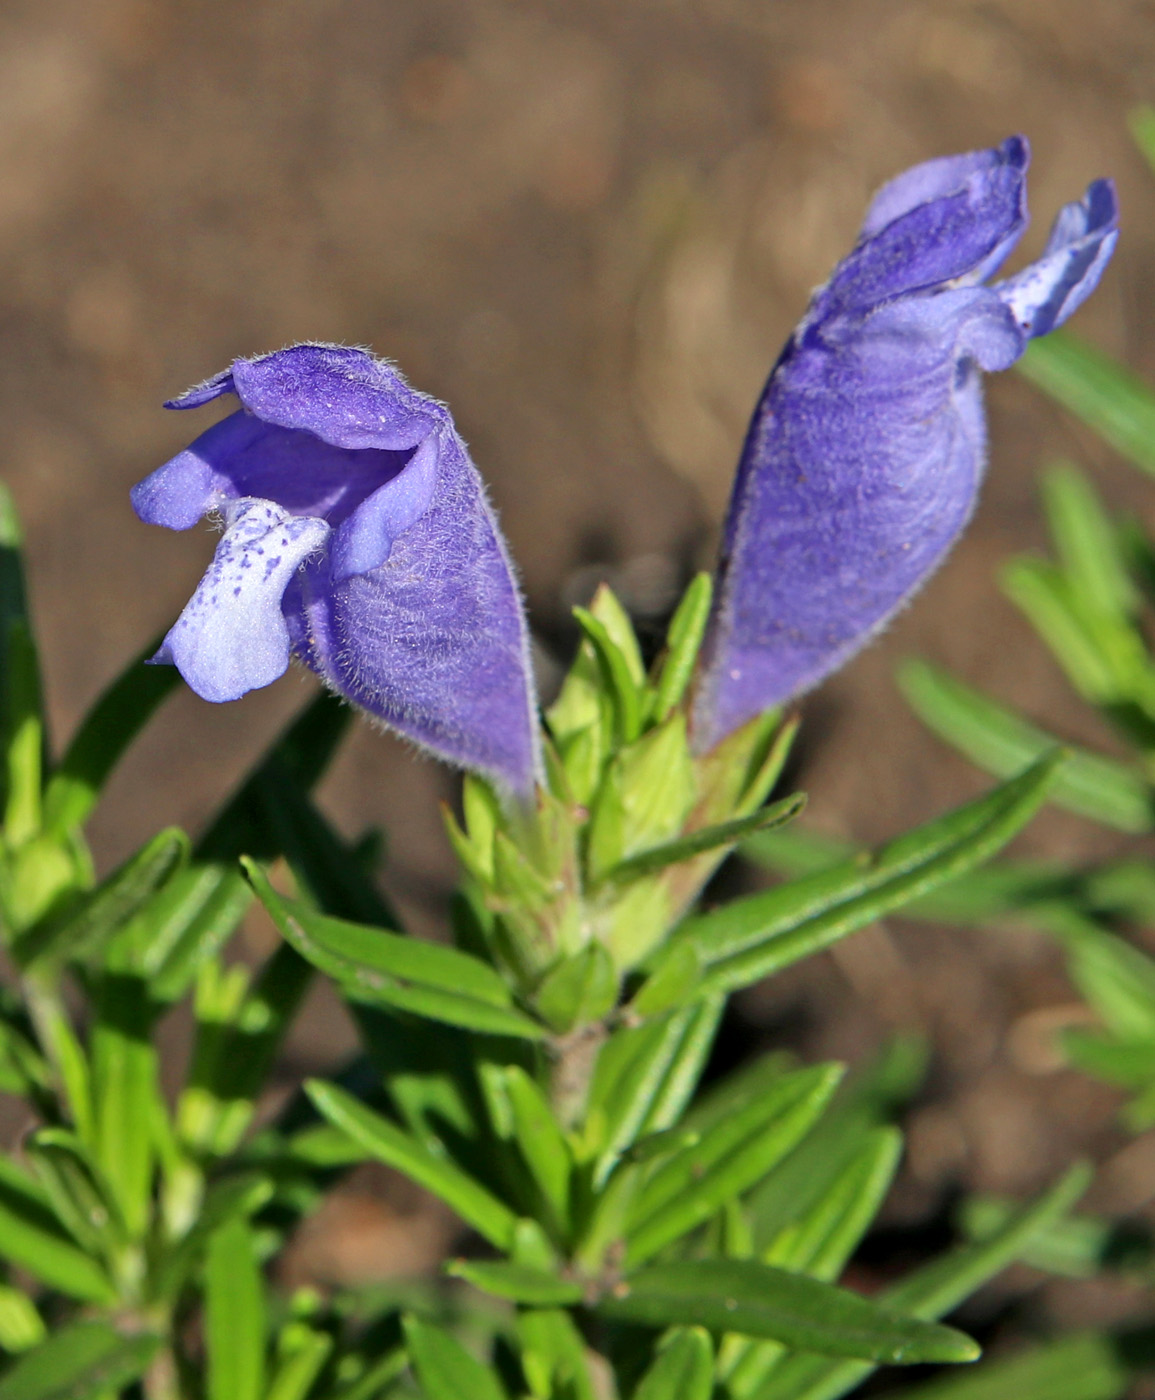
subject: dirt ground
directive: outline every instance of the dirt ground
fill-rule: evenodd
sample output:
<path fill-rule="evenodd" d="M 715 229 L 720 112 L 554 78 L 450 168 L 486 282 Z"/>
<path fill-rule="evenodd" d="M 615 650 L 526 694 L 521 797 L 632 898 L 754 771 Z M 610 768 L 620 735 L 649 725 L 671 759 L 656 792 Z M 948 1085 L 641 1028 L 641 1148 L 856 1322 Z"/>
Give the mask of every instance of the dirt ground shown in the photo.
<path fill-rule="evenodd" d="M 607 576 L 643 623 L 661 615 L 691 568 L 708 564 L 746 416 L 810 289 L 850 245 L 870 189 L 912 161 L 1026 132 L 1035 146 L 1027 256 L 1038 251 L 1053 212 L 1101 173 L 1119 181 L 1125 232 L 1113 268 L 1077 323 L 1083 334 L 1155 379 L 1155 184 L 1125 134 L 1128 107 L 1155 98 L 1155 5 L 1130 0 L 770 0 L 197 0 L 8 0 L 0 9 L 0 467 L 24 515 L 54 733 L 63 739 L 101 688 L 183 605 L 211 550 L 203 530 L 176 536 L 136 523 L 126 490 L 188 439 L 191 422 L 162 412 L 161 401 L 241 355 L 308 338 L 368 344 L 450 405 L 489 483 L 524 581 L 547 685 L 571 641 L 567 610 Z M 1019 1194 L 1040 1187 L 1078 1150 L 1108 1159 L 1099 1199 L 1136 1208 L 1155 1190 L 1154 1150 L 1114 1132 L 1112 1098 L 1053 1066 L 1042 1031 L 1071 995 L 1045 942 L 897 927 L 875 930 L 742 1002 L 747 1034 L 858 1061 L 897 1027 L 921 1026 L 936 1047 L 930 1094 L 912 1118 L 909 1165 L 891 1217 L 912 1222 L 958 1184 Z M 913 652 L 939 660 L 1076 737 L 1102 741 L 992 581 L 1007 554 L 1042 543 L 1034 476 L 1058 454 L 1086 463 L 1110 501 L 1155 524 L 1152 488 L 1011 374 L 989 386 L 993 460 L 978 519 L 953 558 L 884 640 L 806 704 L 803 776 L 816 826 L 874 842 L 973 793 L 981 780 L 927 737 L 901 705 L 891 678 L 896 658 Z M 162 821 L 196 827 L 307 691 L 300 676 L 224 708 L 179 694 L 126 761 L 92 830 L 102 866 L 121 858 Z M 322 795 L 347 831 L 378 823 L 390 833 L 388 884 L 421 930 L 433 932 L 453 869 L 435 809 L 453 778 L 363 728 L 345 749 Z M 419 1204 L 350 1198 L 310 1246 L 322 1275 L 418 1267 L 444 1240 Z M 292 1049 L 297 1064 L 331 1064 L 350 1044 L 345 1025 L 320 995 Z M 1091 855 L 1108 847 L 1087 824 L 1048 815 L 1025 840 L 1029 849 Z M 1086 1296 L 1055 1291 L 1054 1308 L 1086 1313 Z"/>

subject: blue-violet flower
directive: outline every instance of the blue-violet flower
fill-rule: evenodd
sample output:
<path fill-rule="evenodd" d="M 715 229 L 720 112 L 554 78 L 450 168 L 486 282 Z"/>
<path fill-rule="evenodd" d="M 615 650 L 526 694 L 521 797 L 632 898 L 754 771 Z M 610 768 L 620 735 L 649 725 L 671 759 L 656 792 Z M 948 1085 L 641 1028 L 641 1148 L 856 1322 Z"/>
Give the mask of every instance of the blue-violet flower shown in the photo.
<path fill-rule="evenodd" d="M 895 178 L 874 197 L 854 249 L 816 293 L 768 380 L 745 440 L 726 522 L 715 600 L 694 701 L 694 744 L 703 753 L 756 714 L 813 686 L 866 644 L 940 563 L 972 514 L 986 456 L 980 372 L 1006 369 L 1022 354 L 1028 341 L 1059 326 L 1094 289 L 1117 241 L 1117 206 L 1113 184 L 1102 179 L 1060 212 L 1041 259 L 1004 281 L 983 285 L 1011 251 L 1026 226 L 1025 179 L 1030 150 L 1024 138 L 1012 137 L 996 148 L 928 161 Z"/>
<path fill-rule="evenodd" d="M 478 474 L 445 406 L 411 388 L 391 366 L 360 349 L 306 343 L 234 365 L 166 406 L 189 410 L 231 393 L 242 405 L 134 488 L 132 502 L 140 519 L 181 531 L 211 512 L 222 516 L 225 529 L 210 567 L 154 659 L 175 664 L 193 690 L 209 701 L 229 701 L 277 679 L 295 654 L 331 687 L 426 750 L 490 777 L 505 789 L 528 795 L 539 770 L 537 728 L 525 622 L 508 555 Z"/>

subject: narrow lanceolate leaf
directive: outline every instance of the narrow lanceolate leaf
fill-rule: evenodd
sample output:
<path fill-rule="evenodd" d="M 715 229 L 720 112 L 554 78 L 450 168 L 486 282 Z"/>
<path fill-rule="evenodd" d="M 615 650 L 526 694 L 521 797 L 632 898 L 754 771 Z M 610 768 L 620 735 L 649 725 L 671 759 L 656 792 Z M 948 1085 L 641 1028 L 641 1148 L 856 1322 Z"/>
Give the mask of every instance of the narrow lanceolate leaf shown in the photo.
<path fill-rule="evenodd" d="M 148 977 L 150 994 L 156 1004 L 164 1006 L 182 998 L 190 986 L 201 964 L 217 953 L 236 929 L 252 901 L 252 890 L 237 869 L 215 864 L 199 864 L 178 872 L 149 904 L 141 919 L 147 919 L 147 928 L 137 940 L 140 970 Z"/>
<path fill-rule="evenodd" d="M 13 954 L 24 969 L 41 960 L 54 961 L 83 957 L 99 951 L 130 918 L 141 910 L 178 870 L 188 857 L 189 845 L 187 836 L 176 827 L 162 831 L 85 897 L 80 907 L 64 917 L 43 921 L 14 943 Z"/>
<path fill-rule="evenodd" d="M 144 665 L 159 644 L 155 640 L 138 655 L 100 697 L 81 724 L 47 786 L 44 802 L 45 828 L 57 835 L 83 824 L 93 808 L 110 773 L 161 703 L 178 686 L 180 678 L 170 667 Z"/>
<path fill-rule="evenodd" d="M 445 1267 L 451 1276 L 463 1279 L 485 1293 L 523 1305 L 537 1307 L 553 1307 L 573 1305 L 583 1300 L 584 1288 L 581 1283 L 564 1277 L 555 1272 L 549 1273 L 517 1263 L 455 1260 Z"/>
<path fill-rule="evenodd" d="M 146 981 L 137 975 L 107 972 L 100 979 L 91 1049 L 97 1159 L 114 1196 L 130 1236 L 140 1238 L 146 1230 L 151 1212 L 151 1193 L 155 1146 L 152 1134 L 144 1129 L 160 1096 L 157 1049 L 152 1037 L 153 1009 Z"/>
<path fill-rule="evenodd" d="M 822 1282 L 747 1260 L 707 1260 L 671 1262 L 633 1274 L 598 1303 L 595 1311 L 608 1318 L 649 1326 L 700 1325 L 717 1332 L 730 1332 L 776 1340 L 814 1353 L 898 1364 L 971 1361 L 980 1353 L 975 1342 L 951 1328 L 886 1311 L 858 1295 Z"/>
<path fill-rule="evenodd" d="M 293 1333 L 293 1342 L 269 1384 L 264 1400 L 305 1400 L 334 1348 L 334 1338 L 325 1332 L 306 1328 L 299 1324 L 288 1324 Z"/>
<path fill-rule="evenodd" d="M 652 718 L 657 723 L 663 722 L 681 701 L 689 684 L 704 635 L 712 601 L 713 577 L 705 572 L 697 574 L 683 596 L 671 620 L 667 636 L 667 651 L 662 663 L 652 703 Z"/>
<path fill-rule="evenodd" d="M 617 863 L 602 875 L 601 883 L 626 882 L 719 848 L 732 845 L 755 832 L 777 828 L 793 820 L 805 808 L 806 794 L 798 793 L 774 803 L 747 816 L 697 830 L 675 840 L 650 848 Z"/>
<path fill-rule="evenodd" d="M 1033 1241 L 1064 1217 L 1088 1186 L 1090 1171 L 1077 1166 L 1037 1201 L 1019 1210 L 998 1232 L 979 1244 L 964 1246 L 920 1268 L 881 1295 L 881 1303 L 925 1319 L 938 1318 L 950 1312 L 976 1290 L 1029 1250 Z M 791 1355 L 746 1400 L 834 1400 L 852 1389 L 874 1370 L 873 1365 L 829 1361 L 817 1356 Z"/>
<path fill-rule="evenodd" d="M 1106 355 L 1065 332 L 1055 333 L 1043 340 L 1033 340 L 1017 367 L 1025 377 L 1086 423 L 1125 457 L 1147 472 L 1155 474 L 1155 394 L 1143 382 Z"/>
<path fill-rule="evenodd" d="M 697 1326 L 676 1330 L 666 1339 L 655 1360 L 643 1376 L 633 1394 L 633 1400 L 709 1400 L 713 1393 L 714 1375 L 714 1354 L 712 1341 L 708 1332 Z"/>
<path fill-rule="evenodd" d="M 24 1354 L 0 1380 L 0 1400 L 101 1400 L 118 1394 L 142 1376 L 162 1342 L 160 1337 L 143 1331 L 126 1336 L 104 1321 L 75 1322 L 59 1330 L 42 1345 Z"/>
<path fill-rule="evenodd" d="M 908 702 L 928 727 L 986 771 L 1004 778 L 1053 749 L 1060 741 L 1007 708 L 940 669 L 923 662 L 909 662 L 899 671 L 899 683 Z M 1148 832 L 1155 823 L 1155 804 L 1150 787 L 1137 772 L 1120 762 L 1071 746 L 1064 746 L 1068 756 L 1049 793 L 1050 800 L 1078 814 L 1128 833 Z"/>
<path fill-rule="evenodd" d="M 1141 1372 L 1151 1370 L 1152 1338 L 1149 1331 L 1139 1336 L 1102 1331 L 1077 1333 L 1040 1346 L 1036 1344 L 1020 1354 L 986 1363 L 971 1373 L 947 1375 L 903 1391 L 903 1400 L 1116 1400 L 1130 1393 Z"/>
<path fill-rule="evenodd" d="M 255 1236 L 244 1220 L 233 1220 L 217 1230 L 209 1242 L 205 1270 L 205 1337 L 208 1365 L 207 1400 L 261 1400 L 264 1391 L 266 1330 L 264 1285 L 257 1257 Z"/>
<path fill-rule="evenodd" d="M 618 742 L 623 745 L 631 744 L 641 732 L 643 712 L 642 678 L 635 673 L 629 653 L 616 642 L 606 624 L 590 611 L 576 606 L 572 611 L 584 634 L 593 647 L 603 674 L 603 682 L 613 699 Z"/>
<path fill-rule="evenodd" d="M 761 1256 L 763 1262 L 831 1282 L 836 1281 L 857 1245 L 870 1226 L 895 1175 L 902 1149 L 902 1135 L 892 1128 L 878 1128 L 863 1137 L 860 1147 L 817 1200 L 779 1233 Z M 727 1389 L 738 1400 L 756 1390 L 786 1353 L 780 1343 L 758 1341 L 727 1345 Z"/>
<path fill-rule="evenodd" d="M 517 1218 L 508 1207 L 447 1157 L 441 1156 L 334 1085 L 314 1080 L 306 1085 L 307 1092 L 320 1113 L 375 1158 L 400 1171 L 441 1198 L 467 1223 L 499 1249 L 510 1249 Z"/>
<path fill-rule="evenodd" d="M 569 1230 L 571 1151 L 543 1092 L 524 1070 L 514 1064 L 501 1069 L 510 1107 L 514 1137 L 540 1193 L 545 1210 L 547 1223 L 563 1234 Z"/>
<path fill-rule="evenodd" d="M 626 1260 L 629 1266 L 640 1264 L 666 1245 L 709 1220 L 725 1202 L 741 1194 L 759 1180 L 799 1142 L 821 1115 L 842 1074 L 839 1066 L 822 1066 L 785 1076 L 763 1094 L 734 1106 L 734 1110 L 711 1124 L 700 1125 L 691 1118 L 685 1126 L 702 1128 L 701 1139 L 660 1164 L 641 1187 L 628 1227 Z"/>
<path fill-rule="evenodd" d="M 4 792 L 3 828 L 8 845 L 15 847 L 30 839 L 39 831 L 42 820 L 42 765 L 45 737 L 38 657 L 34 638 L 26 621 L 20 618 L 8 624 L 6 637 L 0 640 L 5 662 L 3 689 L 0 694 L 0 738 L 3 742 Z"/>
<path fill-rule="evenodd" d="M 351 997 L 371 1003 L 378 1002 L 477 1031 L 536 1038 L 544 1034 L 543 1028 L 513 1006 L 511 992 L 497 973 L 481 960 L 456 950 L 370 927 L 330 918 L 278 895 L 257 863 L 244 859 L 244 869 L 257 894 L 290 945 L 313 965 L 337 980 Z"/>
<path fill-rule="evenodd" d="M 474 1358 L 449 1331 L 409 1316 L 404 1321 L 406 1344 L 412 1366 L 426 1400 L 508 1400 L 493 1370 Z"/>
<path fill-rule="evenodd" d="M 617 1029 L 602 1048 L 597 1061 L 590 1090 L 590 1109 L 605 1114 L 605 1144 L 597 1175 L 600 1182 L 612 1168 L 620 1154 L 643 1133 L 660 1131 L 671 1126 L 689 1101 L 710 1050 L 721 1013 L 721 1000 L 716 998 L 656 1017 L 641 1027 Z"/>
<path fill-rule="evenodd" d="M 15 1164 L 6 1159 L 0 1159 L 0 1257 L 26 1270 L 44 1283 L 81 1302 L 108 1305 L 115 1301 L 115 1292 L 107 1276 L 93 1258 L 76 1246 L 62 1228 L 49 1206 L 46 1196 Z"/>
<path fill-rule="evenodd" d="M 692 939 L 707 967 L 697 994 L 728 991 L 747 985 L 832 944 L 857 929 L 956 878 L 988 859 L 1021 829 L 1040 806 L 1063 756 L 1059 750 L 985 796 L 886 845 L 870 863 L 855 861 L 739 901 L 686 922 L 675 937 Z"/>

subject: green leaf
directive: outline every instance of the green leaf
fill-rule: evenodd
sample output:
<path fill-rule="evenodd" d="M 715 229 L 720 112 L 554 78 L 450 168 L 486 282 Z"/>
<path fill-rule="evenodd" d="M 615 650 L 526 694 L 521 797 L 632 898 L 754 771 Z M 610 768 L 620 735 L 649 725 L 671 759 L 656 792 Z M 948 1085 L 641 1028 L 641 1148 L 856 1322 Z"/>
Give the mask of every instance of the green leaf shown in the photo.
<path fill-rule="evenodd" d="M 692 939 L 707 967 L 697 994 L 730 991 L 754 982 L 832 944 L 848 934 L 955 879 L 987 860 L 1025 825 L 1043 801 L 1063 754 L 1055 752 L 983 797 L 886 845 L 870 863 L 858 861 L 790 883 L 686 921 L 674 936 Z"/>
<path fill-rule="evenodd" d="M 621 1153 L 642 1134 L 669 1128 L 679 1117 L 695 1088 L 711 1047 L 722 1009 L 720 998 L 659 1016 L 642 1026 L 616 1030 L 602 1048 L 596 1062 L 589 1095 L 589 1112 L 605 1115 L 604 1150 L 595 1178 L 603 1181 Z"/>
<path fill-rule="evenodd" d="M 405 1339 L 411 1362 L 426 1400 L 508 1400 L 493 1371 L 472 1356 L 450 1332 L 408 1315 L 404 1320 Z"/>
<path fill-rule="evenodd" d="M 703 1328 L 695 1326 L 675 1329 L 663 1342 L 654 1361 L 643 1376 L 633 1394 L 632 1400 L 711 1400 L 714 1381 L 714 1353 L 711 1338 Z"/>
<path fill-rule="evenodd" d="M 1054 912 L 1047 925 L 1061 940 L 1068 956 L 1068 970 L 1076 986 L 1111 1031 L 1121 1038 L 1140 1041 L 1155 1039 L 1155 962 L 1148 955 L 1070 908 Z"/>
<path fill-rule="evenodd" d="M 326 1333 L 305 1327 L 300 1323 L 290 1323 L 282 1334 L 292 1336 L 292 1346 L 281 1362 L 266 1392 L 264 1400 L 305 1400 L 334 1348 L 334 1339 Z"/>
<path fill-rule="evenodd" d="M 581 1302 L 585 1289 L 580 1282 L 569 1280 L 555 1272 L 550 1273 L 518 1263 L 504 1262 L 482 1262 L 457 1259 L 446 1265 L 446 1272 L 471 1284 L 483 1292 L 518 1304 L 536 1307 L 568 1306 Z"/>
<path fill-rule="evenodd" d="M 903 1391 L 903 1400 L 1117 1400 L 1130 1393 L 1139 1372 L 1149 1372 L 1152 1358 L 1152 1341 L 1149 1333 L 1135 1336 L 1105 1332 L 1084 1332 L 1066 1336 L 1007 1358 L 989 1361 L 972 1373 L 936 1377 L 929 1382 Z"/>
<path fill-rule="evenodd" d="M 1023 1255 L 1023 1261 L 1038 1269 L 1072 1278 L 1093 1278 L 1107 1272 L 1129 1274 L 1148 1279 L 1155 1261 L 1155 1239 L 1147 1226 L 1134 1220 L 1113 1220 L 1081 1214 L 1056 1221 L 1045 1231 L 1039 1233 Z M 966 1199 L 960 1214 L 960 1225 L 967 1237 L 973 1240 L 984 1240 L 1004 1227 L 1016 1210 L 1016 1202 L 985 1196 Z"/>
<path fill-rule="evenodd" d="M 56 1215 L 86 1252 L 109 1260 L 115 1247 L 124 1242 L 124 1224 L 118 1205 L 102 1173 L 76 1135 L 64 1129 L 46 1128 L 34 1133 L 25 1144 L 25 1152 L 39 1176 Z"/>
<path fill-rule="evenodd" d="M 155 1286 L 158 1295 L 165 1299 L 175 1299 L 207 1248 L 210 1240 L 219 1229 L 236 1221 L 244 1221 L 269 1202 L 275 1188 L 269 1178 L 257 1172 L 246 1172 L 222 1178 L 208 1187 L 195 1220 L 179 1240 L 168 1248 L 158 1266 Z"/>
<path fill-rule="evenodd" d="M 1089 626 L 1079 599 L 1065 575 L 1050 561 L 1021 556 L 1008 562 L 1001 573 L 1001 585 L 1006 596 L 1019 607 L 1059 662 L 1073 685 L 1083 697 L 1096 704 L 1106 704 L 1117 698 L 1116 676 L 1104 643 L 1110 628 L 1099 618 L 1093 618 L 1097 626 Z"/>
<path fill-rule="evenodd" d="M 1132 138 L 1149 166 L 1155 171 L 1155 108 L 1144 103 L 1132 107 L 1128 114 L 1127 122 Z"/>
<path fill-rule="evenodd" d="M 82 722 L 47 785 L 44 800 L 44 820 L 46 829 L 57 836 L 82 825 L 92 810 L 109 775 L 161 703 L 180 683 L 179 671 L 169 665 L 151 666 L 144 664 L 159 647 L 156 640 L 142 651 L 102 694 Z"/>
<path fill-rule="evenodd" d="M 761 1256 L 763 1262 L 831 1282 L 837 1281 L 852 1253 L 872 1223 L 893 1180 L 902 1152 L 902 1135 L 893 1128 L 879 1128 L 870 1133 L 817 1199 L 781 1230 Z M 754 1391 L 786 1353 L 780 1343 L 748 1342 L 727 1345 L 727 1386 L 733 1397 L 743 1397 Z"/>
<path fill-rule="evenodd" d="M 188 837 L 179 828 L 169 828 L 162 831 L 102 882 L 100 886 L 85 897 L 80 906 L 65 916 L 47 919 L 16 940 L 12 954 L 24 969 L 39 961 L 59 961 L 90 956 L 98 952 L 127 921 L 142 910 L 187 860 L 189 849 Z"/>
<path fill-rule="evenodd" d="M 570 1149 L 544 1094 L 526 1072 L 515 1064 L 503 1069 L 504 1085 L 512 1113 L 512 1124 L 515 1140 L 541 1194 L 546 1210 L 546 1218 L 552 1222 L 557 1232 L 563 1235 L 568 1231 L 570 1210 L 570 1180 L 572 1161 Z"/>
<path fill-rule="evenodd" d="M 4 675 L 2 729 L 5 748 L 5 802 L 3 827 L 6 843 L 13 849 L 36 836 L 41 826 L 42 769 L 45 740 L 38 659 L 34 639 L 25 620 L 12 620 L 8 624 L 4 647 L 7 668 Z"/>
<path fill-rule="evenodd" d="M 284 937 L 301 956 L 339 982 L 346 993 L 357 1000 L 382 1003 L 473 1030 L 536 1039 L 544 1034 L 543 1028 L 513 1006 L 511 991 L 490 966 L 463 952 L 375 928 L 334 919 L 278 895 L 257 863 L 243 858 L 242 864 L 248 879 Z"/>
<path fill-rule="evenodd" d="M 572 613 L 593 648 L 603 675 L 603 682 L 613 701 L 617 743 L 627 745 L 635 741 L 641 732 L 643 717 L 643 688 L 644 680 L 639 655 L 636 667 L 630 654 L 619 645 L 604 622 L 592 612 L 576 606 Z"/>
<path fill-rule="evenodd" d="M 941 670 L 923 662 L 907 662 L 899 672 L 899 682 L 907 701 L 927 726 L 985 770 L 1003 778 L 1052 749 L 1058 741 L 1017 714 Z M 1151 790 L 1139 774 L 1122 763 L 1066 745 L 1067 760 L 1055 778 L 1049 797 L 1056 804 L 1103 824 L 1130 833 L 1148 832 L 1155 822 Z"/>
<path fill-rule="evenodd" d="M 697 830 L 671 841 L 647 849 L 623 860 L 605 872 L 600 880 L 604 883 L 629 881 L 724 846 L 730 846 L 756 831 L 774 829 L 791 821 L 805 808 L 806 794 L 798 793 L 762 808 L 750 815 Z"/>
<path fill-rule="evenodd" d="M 462 1219 L 499 1249 L 510 1249 L 517 1217 L 506 1205 L 449 1159 L 436 1153 L 334 1085 L 312 1080 L 305 1085 L 308 1094 L 322 1116 L 342 1130 L 373 1157 L 400 1171 L 444 1200 Z"/>
<path fill-rule="evenodd" d="M 243 1220 L 233 1219 L 218 1229 L 209 1240 L 205 1268 L 205 1340 L 207 1355 L 207 1400 L 262 1400 L 265 1382 L 266 1312 L 264 1284 L 258 1260 L 254 1234 Z"/>
<path fill-rule="evenodd" d="M 1138 608 L 1138 597 L 1127 571 L 1117 530 L 1105 511 L 1097 493 L 1084 473 L 1068 462 L 1060 462 L 1051 467 L 1043 478 L 1043 498 L 1052 535 L 1076 597 L 1087 606 L 1106 617 L 1126 619 Z"/>
<path fill-rule="evenodd" d="M 667 956 L 663 957 L 656 971 L 646 979 L 629 1004 L 628 1013 L 644 1020 L 684 1004 L 690 999 L 702 971 L 702 962 L 693 943 L 683 940 L 674 945 Z"/>
<path fill-rule="evenodd" d="M 40 1345 L 47 1340 L 48 1334 L 44 1321 L 32 1300 L 23 1290 L 3 1283 L 0 1287 L 0 1348 L 13 1355 Z"/>
<path fill-rule="evenodd" d="M 249 1124 L 279 1045 L 307 989 L 312 967 L 285 943 L 262 966 L 255 984 L 246 996 L 247 976 L 236 964 L 225 975 L 211 959 L 202 966 L 197 989 L 197 1033 L 187 1085 L 178 1105 L 178 1122 L 184 1143 L 197 1153 L 224 1156 L 234 1151 Z M 206 1007 L 203 1003 L 209 993 L 225 993 L 226 1006 Z"/>
<path fill-rule="evenodd" d="M 198 864 L 178 872 L 142 912 L 141 921 L 147 923 L 147 939 L 142 928 L 136 936 L 141 971 L 148 976 L 151 998 L 159 1005 L 169 1005 L 184 996 L 204 961 L 216 955 L 235 931 L 252 901 L 252 891 L 238 869 L 214 864 Z"/>
<path fill-rule="evenodd" d="M 1001 861 L 967 873 L 965 877 L 903 907 L 902 918 L 982 926 L 1014 912 L 1077 894 L 1079 882 L 1072 870 L 1058 863 L 1038 861 Z M 786 878 L 811 874 L 864 856 L 852 843 L 798 828 L 756 837 L 743 844 L 742 855 Z M 1108 907 L 1117 908 L 1122 899 L 1130 910 L 1135 900 L 1142 900 L 1144 909 L 1152 891 L 1146 870 L 1133 882 L 1128 871 L 1106 867 L 1095 873 L 1096 891 L 1088 890 L 1088 899 L 1113 901 Z"/>
<path fill-rule="evenodd" d="M 146 980 L 134 975 L 108 972 L 100 980 L 96 1003 L 96 1018 L 92 1036 L 92 1085 L 96 1138 L 96 1158 L 112 1190 L 131 1238 L 142 1238 L 150 1220 L 154 1146 L 153 1135 L 144 1127 L 151 1120 L 153 1106 L 159 1100 L 158 1055 L 152 1040 L 153 1010 Z"/>
<path fill-rule="evenodd" d="M 700 1132 L 700 1139 L 657 1166 L 640 1189 L 628 1226 L 626 1259 L 629 1267 L 639 1264 L 688 1231 L 706 1223 L 725 1202 L 749 1189 L 793 1148 L 820 1117 L 842 1074 L 840 1066 L 820 1066 L 784 1076 L 764 1091 L 733 1102 L 728 1113 L 718 1120 L 687 1118 L 685 1126 Z"/>
<path fill-rule="evenodd" d="M 573 956 L 564 958 L 549 970 L 533 997 L 534 1007 L 556 1033 L 565 1034 L 578 1024 L 589 1024 L 599 1020 L 611 1010 L 617 999 L 619 979 L 609 952 L 601 943 L 594 941 Z"/>
<path fill-rule="evenodd" d="M 1041 1198 L 1017 1212 L 997 1234 L 982 1242 L 957 1249 L 924 1266 L 881 1294 L 881 1303 L 925 1319 L 942 1317 L 1028 1250 L 1034 1239 L 1066 1214 L 1088 1185 L 1090 1173 L 1085 1167 L 1075 1167 Z M 859 1384 L 875 1367 L 867 1365 L 831 1362 L 816 1356 L 792 1355 L 774 1371 L 766 1384 L 755 1391 L 747 1400 L 834 1400 Z"/>
<path fill-rule="evenodd" d="M 673 1261 L 631 1275 L 598 1303 L 595 1311 L 608 1318 L 647 1326 L 701 1325 L 715 1332 L 732 1332 L 771 1339 L 815 1353 L 899 1364 L 972 1361 L 980 1352 L 973 1340 L 953 1329 L 884 1310 L 856 1294 L 810 1278 L 775 1269 L 752 1260 L 716 1260 Z"/>
<path fill-rule="evenodd" d="M 143 1332 L 125 1336 L 104 1321 L 84 1321 L 64 1326 L 42 1345 L 24 1354 L 0 1380 L 0 1400 L 107 1400 L 141 1377 L 161 1344 L 160 1337 Z"/>
<path fill-rule="evenodd" d="M 1061 330 L 1031 342 L 1016 367 L 1024 376 L 1098 433 L 1103 439 L 1144 471 L 1155 474 L 1155 394 L 1139 379 L 1106 355 Z"/>
<path fill-rule="evenodd" d="M 77 1247 L 65 1233 L 49 1206 L 45 1194 L 9 1159 L 0 1157 L 0 1255 L 67 1296 L 83 1302 L 110 1305 L 115 1301 L 116 1295 L 106 1274 L 92 1257 Z"/>
<path fill-rule="evenodd" d="M 604 627 L 608 637 L 623 659 L 633 684 L 638 687 L 645 686 L 645 669 L 633 624 L 628 614 L 610 587 L 604 583 L 598 586 L 588 612 Z"/>
<path fill-rule="evenodd" d="M 670 622 L 666 640 L 667 651 L 662 663 L 653 700 L 652 718 L 658 723 L 663 722 L 681 701 L 686 691 L 695 666 L 708 619 L 713 595 L 713 580 L 710 574 L 703 572 L 696 575 L 686 590 Z"/>
<path fill-rule="evenodd" d="M 527 1309 L 519 1311 L 516 1320 L 517 1335 L 521 1345 L 521 1363 L 535 1400 L 604 1400 L 604 1387 L 594 1385 L 587 1362 L 590 1352 L 570 1313 L 559 1309 Z"/>

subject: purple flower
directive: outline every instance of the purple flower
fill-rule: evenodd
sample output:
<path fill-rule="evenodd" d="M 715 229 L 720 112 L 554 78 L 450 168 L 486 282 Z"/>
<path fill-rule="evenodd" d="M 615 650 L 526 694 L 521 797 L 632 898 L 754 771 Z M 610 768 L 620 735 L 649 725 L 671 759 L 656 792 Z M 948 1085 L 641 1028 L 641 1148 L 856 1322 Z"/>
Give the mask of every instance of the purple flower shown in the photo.
<path fill-rule="evenodd" d="M 1061 210 L 1041 259 L 1005 281 L 982 285 L 1008 255 L 1026 227 L 1025 178 L 1030 153 L 1025 140 L 1014 136 L 997 148 L 929 161 L 895 178 L 875 196 L 854 249 L 817 293 L 775 367 L 757 406 L 741 456 L 724 535 L 716 596 L 694 702 L 694 745 L 702 753 L 761 711 L 812 687 L 864 646 L 937 567 L 971 516 L 986 459 L 980 371 L 1005 370 L 1024 352 L 1027 341 L 1060 325 L 1094 289 L 1117 241 L 1117 204 L 1110 181 L 1093 182 L 1084 199 Z"/>
<path fill-rule="evenodd" d="M 477 472 L 445 406 L 409 387 L 391 366 L 359 349 L 305 343 L 255 359 L 244 359 L 166 406 L 186 410 L 235 393 L 242 406 L 133 488 L 132 503 L 141 521 L 187 530 L 208 513 L 220 514 L 225 528 L 211 565 L 154 660 L 175 664 L 192 689 L 209 701 L 228 701 L 277 680 L 295 654 L 331 687 L 421 747 L 524 795 L 531 791 L 540 763 L 525 620 L 509 559 Z"/>

